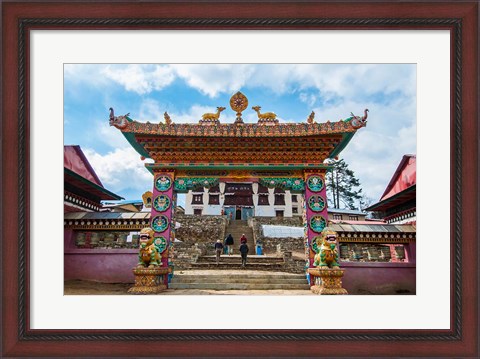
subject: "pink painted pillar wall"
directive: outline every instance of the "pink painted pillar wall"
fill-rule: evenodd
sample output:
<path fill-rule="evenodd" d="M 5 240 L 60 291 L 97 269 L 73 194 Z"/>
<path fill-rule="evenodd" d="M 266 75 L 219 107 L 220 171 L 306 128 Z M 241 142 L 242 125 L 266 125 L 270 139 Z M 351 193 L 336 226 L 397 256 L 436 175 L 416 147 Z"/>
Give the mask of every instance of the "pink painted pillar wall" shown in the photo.
<path fill-rule="evenodd" d="M 151 214 L 150 225 L 155 233 L 155 237 L 154 242 L 161 253 L 161 266 L 167 268 L 170 243 L 173 239 L 172 232 L 175 228 L 175 223 L 173 222 L 174 192 L 174 171 L 162 171 L 154 173 L 154 181 Z M 168 282 L 168 276 L 164 276 L 166 285 Z"/>
<path fill-rule="evenodd" d="M 327 199 L 325 181 L 325 171 L 319 170 L 304 171 L 305 179 L 305 209 L 306 209 L 304 217 L 305 233 L 305 247 L 309 268 L 313 268 L 314 257 L 316 253 L 311 248 L 312 241 L 315 237 L 320 235 L 321 232 L 328 224 Z M 314 285 L 311 280 L 311 285 Z"/>

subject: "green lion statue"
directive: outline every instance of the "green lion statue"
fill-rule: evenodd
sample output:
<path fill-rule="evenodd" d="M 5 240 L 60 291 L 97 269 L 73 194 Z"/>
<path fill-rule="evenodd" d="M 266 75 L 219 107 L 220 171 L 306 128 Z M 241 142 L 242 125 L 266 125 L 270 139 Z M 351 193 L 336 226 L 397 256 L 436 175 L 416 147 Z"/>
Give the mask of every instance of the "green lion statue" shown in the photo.
<path fill-rule="evenodd" d="M 314 258 L 314 266 L 318 267 L 339 268 L 338 259 L 338 252 L 336 248 L 337 242 L 337 233 L 329 227 L 325 227 L 319 236 L 312 242 L 312 246 L 315 252 L 317 253 Z"/>
<path fill-rule="evenodd" d="M 140 236 L 139 243 L 140 241 L 139 262 L 136 267 L 144 267 L 153 268 L 159 266 L 161 263 L 161 258 L 160 254 L 158 250 L 154 244 L 154 233 L 153 229 L 147 227 L 140 230 Z"/>

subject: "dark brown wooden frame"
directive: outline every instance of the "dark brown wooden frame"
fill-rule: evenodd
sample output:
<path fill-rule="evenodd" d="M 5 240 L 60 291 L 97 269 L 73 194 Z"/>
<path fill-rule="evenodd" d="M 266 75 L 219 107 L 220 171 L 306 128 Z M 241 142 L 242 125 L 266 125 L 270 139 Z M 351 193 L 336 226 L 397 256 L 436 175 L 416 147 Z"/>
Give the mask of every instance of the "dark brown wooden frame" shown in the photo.
<path fill-rule="evenodd" d="M 477 0 L 468 0 L 463 2 L 445 1 L 417 3 L 403 2 L 283 2 L 188 3 L 140 2 L 95 3 L 65 2 L 4 2 L 2 10 L 3 43 L 2 70 L 2 189 L 2 356 L 313 356 L 435 356 L 478 357 L 478 197 L 474 195 L 478 185 L 478 24 L 479 4 Z M 451 214 L 451 304 L 451 328 L 447 330 L 178 330 L 171 331 L 134 330 L 33 330 L 29 329 L 29 176 L 29 53 L 29 29 L 121 29 L 125 28 L 192 29 L 329 29 L 447 29 L 451 31 L 451 135 Z M 432 136 L 436 124 L 432 118 Z"/>

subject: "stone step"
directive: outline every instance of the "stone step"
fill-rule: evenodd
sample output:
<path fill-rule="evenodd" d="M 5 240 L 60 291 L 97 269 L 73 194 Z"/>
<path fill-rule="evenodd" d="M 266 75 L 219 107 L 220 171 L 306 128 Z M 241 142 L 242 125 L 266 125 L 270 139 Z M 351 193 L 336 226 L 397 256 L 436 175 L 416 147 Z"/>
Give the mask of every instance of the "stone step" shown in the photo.
<path fill-rule="evenodd" d="M 174 275 L 172 279 L 171 283 L 235 283 L 278 284 L 307 284 L 306 278 L 303 274 L 301 277 L 288 278 L 283 276 L 279 278 L 281 276 L 270 276 L 266 275 L 262 277 L 260 276 L 250 277 L 247 275 L 244 277 L 239 276 L 233 277 L 227 274 L 223 276 L 202 276 L 180 275 Z"/>
<path fill-rule="evenodd" d="M 284 261 L 283 257 L 271 257 L 256 255 L 247 255 L 247 262 L 252 263 L 283 263 Z M 241 263 L 241 256 L 237 254 L 230 255 L 232 256 L 225 255 L 221 255 L 220 260 L 220 264 L 221 262 L 228 263 Z M 211 255 L 209 256 L 202 256 L 198 258 L 197 263 L 208 262 L 216 262 L 216 255 Z M 237 252 L 238 254 L 238 249 Z"/>
<path fill-rule="evenodd" d="M 170 283 L 169 286 L 170 289 L 199 289 L 222 290 L 274 290 L 278 289 L 289 290 L 307 290 L 310 288 L 307 283 L 303 284 L 268 284 L 246 283 Z"/>
<path fill-rule="evenodd" d="M 240 262 L 236 263 L 232 263 L 220 262 L 218 265 L 214 262 L 200 262 L 192 263 L 191 265 L 193 269 L 212 269 L 225 270 L 238 269 L 242 269 Z M 251 263 L 247 261 L 246 268 L 250 270 L 260 270 L 265 271 L 280 270 L 280 271 L 284 270 L 284 265 L 279 263 Z"/>

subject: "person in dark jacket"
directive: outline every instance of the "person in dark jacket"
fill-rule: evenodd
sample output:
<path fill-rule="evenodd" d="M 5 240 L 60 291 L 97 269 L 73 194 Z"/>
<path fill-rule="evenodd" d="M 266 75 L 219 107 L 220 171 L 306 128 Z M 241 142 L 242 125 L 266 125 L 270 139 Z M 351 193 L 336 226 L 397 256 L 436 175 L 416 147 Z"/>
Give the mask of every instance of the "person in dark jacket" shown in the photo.
<path fill-rule="evenodd" d="M 223 250 L 223 245 L 220 239 L 215 243 L 216 257 L 216 264 L 219 265 L 220 257 L 221 254 Z"/>
<path fill-rule="evenodd" d="M 233 250 L 234 240 L 233 236 L 231 234 L 227 234 L 229 235 L 225 238 L 225 244 L 227 248 L 227 252 L 229 256 L 230 255 L 233 254 Z"/>
<path fill-rule="evenodd" d="M 247 255 L 249 251 L 248 245 L 246 243 L 242 243 L 239 248 L 240 254 L 241 252 L 242 263 L 242 267 L 245 267 L 246 265 L 247 259 Z"/>

